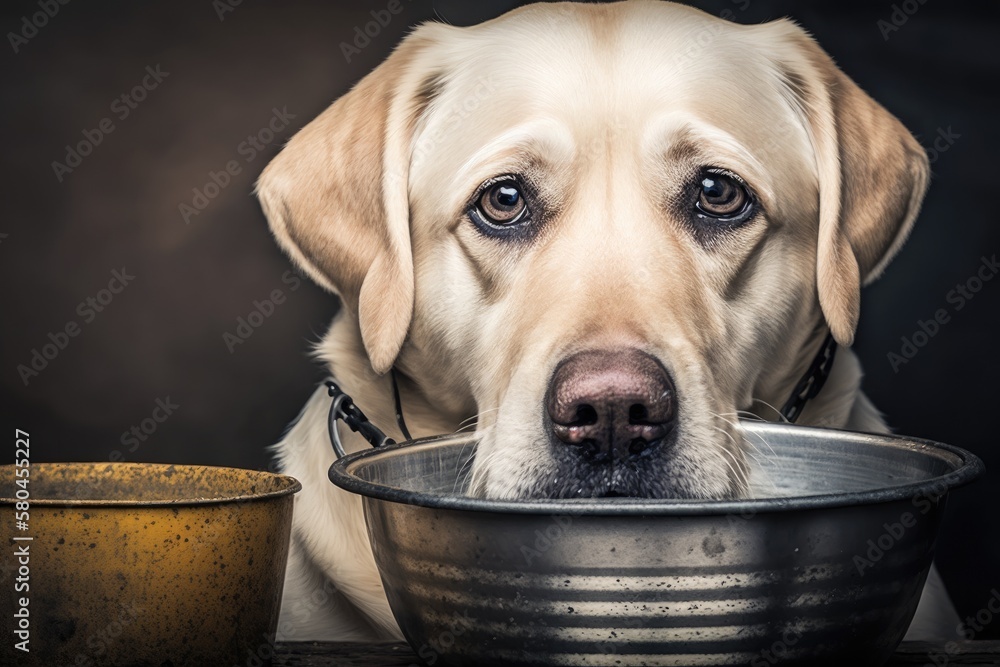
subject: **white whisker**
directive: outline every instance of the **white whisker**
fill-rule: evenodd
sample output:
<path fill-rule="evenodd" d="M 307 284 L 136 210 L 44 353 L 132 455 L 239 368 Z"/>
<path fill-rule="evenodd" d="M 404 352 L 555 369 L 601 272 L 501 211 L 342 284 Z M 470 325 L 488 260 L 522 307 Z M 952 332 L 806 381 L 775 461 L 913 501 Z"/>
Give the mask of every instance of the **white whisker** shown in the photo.
<path fill-rule="evenodd" d="M 789 423 L 782 413 L 781 410 L 764 400 L 759 398 L 752 398 L 752 403 L 756 403 L 764 406 L 768 408 L 775 413 L 778 417 L 778 421 L 782 423 Z"/>
<path fill-rule="evenodd" d="M 499 410 L 501 408 L 497 407 L 484 410 L 476 414 L 465 419 L 460 422 L 460 427 L 465 425 L 469 422 L 478 422 L 479 418 L 490 412 L 494 412 Z"/>

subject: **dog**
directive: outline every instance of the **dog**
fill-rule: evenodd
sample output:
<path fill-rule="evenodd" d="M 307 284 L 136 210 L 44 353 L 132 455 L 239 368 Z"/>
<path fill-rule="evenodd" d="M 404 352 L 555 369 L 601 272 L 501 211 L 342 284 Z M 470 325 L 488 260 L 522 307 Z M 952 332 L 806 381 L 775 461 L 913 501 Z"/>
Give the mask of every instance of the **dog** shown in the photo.
<path fill-rule="evenodd" d="M 676 3 L 630 0 L 611 4 L 546 3 L 526 6 L 470 28 L 428 22 L 414 29 L 383 63 L 295 135 L 261 174 L 256 191 L 276 240 L 302 271 L 341 299 L 343 306 L 315 352 L 370 419 L 398 441 L 390 369 L 395 371 L 407 423 L 415 437 L 454 432 L 473 419 L 479 442 L 472 469 L 472 492 L 497 499 L 635 496 L 670 498 L 734 498 L 746 495 L 750 445 L 741 438 L 737 415 L 772 418 L 831 334 L 840 347 L 823 390 L 804 407 L 798 423 L 872 432 L 889 430 L 860 388 L 861 368 L 850 347 L 858 321 L 860 288 L 878 276 L 908 236 L 929 182 L 925 151 L 901 123 L 846 76 L 808 34 L 789 19 L 743 26 Z M 326 429 L 330 397 L 320 386 L 274 450 L 282 471 L 299 479 L 278 638 L 359 641 L 400 639 L 374 563 L 358 497 L 332 486 L 326 474 L 335 457 Z M 908 638 L 946 636 L 958 619 L 933 568 Z M 341 429 L 347 452 L 370 446 L 354 433 Z"/>

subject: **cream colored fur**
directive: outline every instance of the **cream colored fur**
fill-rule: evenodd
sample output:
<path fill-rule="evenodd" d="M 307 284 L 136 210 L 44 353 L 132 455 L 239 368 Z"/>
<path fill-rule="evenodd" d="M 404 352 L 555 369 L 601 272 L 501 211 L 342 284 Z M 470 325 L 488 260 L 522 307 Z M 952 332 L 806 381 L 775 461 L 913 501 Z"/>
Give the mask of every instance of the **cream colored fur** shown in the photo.
<path fill-rule="evenodd" d="M 682 397 L 676 453 L 685 474 L 674 481 L 680 495 L 710 498 L 743 495 L 746 447 L 735 416 L 741 409 L 772 418 L 830 330 L 842 345 L 829 384 L 807 407 L 799 423 L 869 431 L 887 430 L 880 415 L 860 391 L 861 369 L 849 348 L 859 316 L 860 285 L 876 277 L 905 239 L 919 209 L 928 178 L 927 158 L 908 130 L 846 77 L 804 32 L 788 20 L 743 27 L 673 3 L 634 0 L 606 5 L 563 3 L 531 5 L 470 29 L 428 23 L 416 29 L 383 64 L 297 134 L 261 176 L 258 193 L 278 242 L 308 275 L 343 298 L 344 308 L 318 347 L 318 356 L 374 422 L 396 436 L 387 369 L 398 368 L 407 421 L 414 437 L 451 432 L 474 416 L 480 441 L 473 470 L 476 492 L 496 498 L 522 498 L 552 466 L 541 417 L 545 389 L 557 362 L 582 349 L 632 346 L 656 355 L 670 371 Z M 399 638 L 376 572 L 357 498 L 333 486 L 325 475 L 334 457 L 325 428 L 328 398 L 321 387 L 276 449 L 283 470 L 301 480 L 279 630 L 280 638 L 360 640 Z M 704 165 L 740 173 L 758 195 L 763 212 L 757 220 L 708 245 L 697 243 L 672 206 Z M 549 211 L 539 236 L 521 245 L 479 234 L 464 213 L 473 191 L 491 176 L 529 173 Z M 910 636 L 944 633 L 954 613 L 934 571 Z M 368 446 L 350 432 L 343 435 L 350 451 Z"/>

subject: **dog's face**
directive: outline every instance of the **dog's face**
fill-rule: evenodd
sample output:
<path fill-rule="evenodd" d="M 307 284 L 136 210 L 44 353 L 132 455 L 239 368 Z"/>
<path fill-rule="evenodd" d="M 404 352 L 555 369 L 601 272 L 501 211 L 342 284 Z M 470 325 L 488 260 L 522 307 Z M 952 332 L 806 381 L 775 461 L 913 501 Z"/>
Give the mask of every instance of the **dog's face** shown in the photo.
<path fill-rule="evenodd" d="M 472 475 L 480 493 L 499 498 L 599 496 L 724 497 L 740 492 L 745 482 L 745 447 L 733 418 L 756 399 L 778 400 L 808 362 L 799 351 L 824 323 L 841 343 L 849 344 L 856 325 L 860 284 L 878 273 L 909 231 L 925 187 L 928 167 L 922 150 L 903 127 L 845 77 L 800 29 L 785 21 L 744 27 L 671 3 L 637 1 L 603 5 L 533 5 L 474 28 L 420 27 L 385 63 L 294 138 L 261 178 L 260 195 L 279 241 L 321 283 L 343 295 L 348 315 L 356 318 L 372 367 L 382 373 L 394 364 L 433 393 L 469 397 L 481 437 Z"/>

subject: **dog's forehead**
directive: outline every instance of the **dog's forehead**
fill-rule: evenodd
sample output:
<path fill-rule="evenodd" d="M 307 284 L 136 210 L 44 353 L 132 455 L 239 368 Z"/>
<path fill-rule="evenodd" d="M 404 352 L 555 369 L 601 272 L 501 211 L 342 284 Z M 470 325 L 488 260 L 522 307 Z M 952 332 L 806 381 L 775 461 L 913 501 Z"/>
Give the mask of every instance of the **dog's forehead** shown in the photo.
<path fill-rule="evenodd" d="M 531 5 L 491 22 L 468 29 L 466 48 L 458 47 L 461 73 L 480 75 L 485 72 L 495 75 L 499 93 L 505 84 L 538 92 L 536 103 L 592 103 L 598 98 L 610 102 L 641 99 L 644 91 L 652 97 L 668 92 L 671 97 L 701 96 L 709 93 L 726 95 L 726 91 L 768 84 L 775 73 L 766 40 L 762 38 L 762 26 L 743 26 L 686 6 L 665 2 L 632 2 L 601 4 L 564 3 Z"/>
<path fill-rule="evenodd" d="M 655 146 L 658 139 L 686 136 L 709 146 L 714 141 L 757 156 L 758 162 L 808 153 L 808 139 L 793 102 L 784 72 L 769 49 L 763 26 L 743 26 L 674 3 L 638 1 L 599 5 L 564 3 L 532 5 L 476 27 L 462 30 L 447 47 L 444 67 L 431 76 L 434 100 L 424 121 L 418 151 L 423 158 L 437 150 L 447 152 L 453 164 L 467 164 L 515 142 L 534 143 L 533 151 L 551 156 L 579 154 L 580 144 L 612 138 L 620 146 Z"/>

